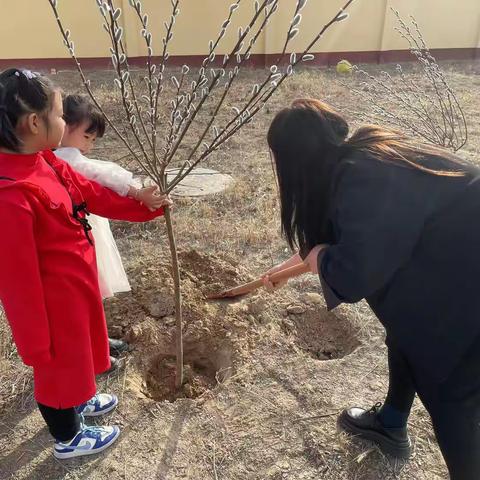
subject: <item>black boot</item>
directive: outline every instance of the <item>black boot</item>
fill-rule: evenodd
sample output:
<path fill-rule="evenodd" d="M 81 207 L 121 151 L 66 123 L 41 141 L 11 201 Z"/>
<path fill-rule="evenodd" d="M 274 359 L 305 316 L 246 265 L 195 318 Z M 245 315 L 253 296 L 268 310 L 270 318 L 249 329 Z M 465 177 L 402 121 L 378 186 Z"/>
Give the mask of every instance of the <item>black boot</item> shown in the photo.
<path fill-rule="evenodd" d="M 126 352 L 129 350 L 129 344 L 123 341 L 122 340 L 109 338 L 110 355 L 113 356 L 117 357 Z"/>
<path fill-rule="evenodd" d="M 338 422 L 339 426 L 344 430 L 349 433 L 364 439 L 374 442 L 382 452 L 396 458 L 405 459 L 409 458 L 411 451 L 411 444 L 408 436 L 406 427 L 398 428 L 387 428 L 382 425 L 378 417 L 381 404 L 378 403 L 369 410 L 366 410 L 362 408 L 354 407 L 343 411 L 339 417 Z"/>
<path fill-rule="evenodd" d="M 120 368 L 120 361 L 114 357 L 110 356 L 110 360 L 111 364 L 110 368 L 104 373 L 108 374 L 113 372 Z"/>

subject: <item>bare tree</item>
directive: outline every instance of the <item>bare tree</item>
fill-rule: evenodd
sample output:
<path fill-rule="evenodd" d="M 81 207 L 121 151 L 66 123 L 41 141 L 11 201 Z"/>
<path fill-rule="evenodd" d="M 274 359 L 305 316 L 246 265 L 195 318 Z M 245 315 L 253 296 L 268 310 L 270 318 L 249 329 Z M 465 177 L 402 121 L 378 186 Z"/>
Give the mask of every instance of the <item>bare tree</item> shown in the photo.
<path fill-rule="evenodd" d="M 119 90 L 126 119 L 128 134 L 108 116 L 96 97 L 76 55 L 70 31 L 64 27 L 58 9 L 58 0 L 49 0 L 64 42 L 75 63 L 85 88 L 92 100 L 143 171 L 159 188 L 162 193 L 170 193 L 192 170 L 253 119 L 285 80 L 292 75 L 299 64 L 315 59 L 311 51 L 330 27 L 348 17 L 347 9 L 355 0 L 348 0 L 332 19 L 324 25 L 299 55 L 287 53 L 290 42 L 298 35 L 306 0 L 297 0 L 285 38 L 283 49 L 276 63 L 266 70 L 265 77 L 261 83 L 252 85 L 250 93 L 241 104 L 232 108 L 226 106 L 226 101 L 239 77 L 240 70 L 250 58 L 252 51 L 260 36 L 279 8 L 280 0 L 251 0 L 252 15 L 248 23 L 238 28 L 238 36 L 228 54 L 220 56 L 217 53 L 228 29 L 232 28 L 234 16 L 243 0 L 235 0 L 228 9 L 227 16 L 214 39 L 209 42 L 208 52 L 197 72 L 192 75 L 190 67 L 185 64 L 177 75 L 167 73 L 169 50 L 176 20 L 180 12 L 180 0 L 171 0 L 171 13 L 165 27 L 160 56 L 154 57 L 154 37 L 149 28 L 149 17 L 139 0 L 129 0 L 129 5 L 135 12 L 141 24 L 141 33 L 147 52 L 143 79 L 146 88 L 142 90 L 133 78 L 125 45 L 123 28 L 120 21 L 122 13 L 113 0 L 96 0 L 103 27 L 111 43 L 110 54 L 115 76 L 115 86 Z M 166 208 L 165 217 L 171 256 L 175 296 L 176 330 L 176 385 L 179 389 L 183 383 L 183 332 L 181 286 L 176 243 L 170 208 Z M 160 99 L 165 90 L 167 80 L 172 83 L 174 90 L 169 117 L 162 122 L 160 108 Z M 186 142 L 194 124 L 200 127 L 200 134 L 192 142 Z M 173 162 L 180 167 L 167 177 L 167 169 Z M 158 133 L 165 130 L 167 135 L 162 136 Z"/>
<path fill-rule="evenodd" d="M 460 104 L 444 73 L 430 52 L 422 35 L 418 24 L 413 17 L 409 17 L 411 24 L 407 24 L 396 10 L 392 9 L 400 25 L 394 29 L 408 42 L 410 51 L 420 66 L 423 80 L 421 83 L 403 70 L 401 65 L 396 65 L 396 75 L 383 71 L 376 76 L 354 66 L 354 72 L 362 78 L 359 89 L 348 85 L 352 92 L 367 101 L 368 107 L 366 111 L 355 113 L 364 120 L 376 122 L 381 121 L 406 132 L 424 141 L 456 151 L 465 145 L 468 137 L 466 119 Z"/>

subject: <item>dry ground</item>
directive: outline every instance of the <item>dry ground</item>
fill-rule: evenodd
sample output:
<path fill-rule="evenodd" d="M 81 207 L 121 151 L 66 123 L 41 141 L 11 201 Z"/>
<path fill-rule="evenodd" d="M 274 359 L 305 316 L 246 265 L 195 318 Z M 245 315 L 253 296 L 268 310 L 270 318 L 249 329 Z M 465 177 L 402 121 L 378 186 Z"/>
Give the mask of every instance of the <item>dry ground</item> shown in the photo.
<path fill-rule="evenodd" d="M 171 362 L 173 322 L 167 248 L 162 220 L 141 226 L 117 222 L 113 227 L 134 291 L 117 297 L 106 305 L 110 335 L 131 341 L 132 349 L 119 372 L 99 379 L 100 390 L 117 392 L 121 400 L 120 406 L 106 421 L 123 426 L 119 445 L 102 455 L 85 459 L 60 462 L 53 459 L 51 441 L 33 402 L 30 371 L 21 364 L 12 345 L 5 322 L 0 322 L 0 479 L 108 479 L 316 480 L 438 480 L 448 478 L 425 410 L 416 402 L 409 423 L 415 449 L 411 461 L 402 465 L 382 456 L 372 445 L 350 440 L 336 430 L 336 415 L 343 408 L 354 404 L 368 406 L 382 399 L 388 386 L 383 331 L 365 304 L 341 307 L 333 314 L 326 313 L 315 277 L 299 278 L 274 296 L 262 292 L 235 302 L 205 302 L 202 295 L 213 286 L 229 286 L 254 276 L 288 255 L 279 230 L 276 190 L 265 140 L 266 131 L 275 111 L 297 96 L 313 96 L 326 100 L 342 112 L 365 107 L 341 82 L 332 69 L 301 71 L 281 89 L 265 112 L 205 164 L 235 177 L 235 186 L 226 192 L 209 198 L 177 201 L 175 218 L 184 282 L 186 329 L 185 335 L 188 385 L 176 400 L 171 397 Z M 467 63 L 444 64 L 469 119 L 470 141 L 463 154 L 471 159 L 480 158 L 480 123 L 477 112 L 480 89 L 480 67 Z M 107 72 L 94 72 L 91 76 L 96 89 L 112 115 L 120 117 Z M 97 156 L 128 164 L 125 150 L 110 134 L 98 145 Z M 61 72 L 54 79 L 68 92 L 80 90 L 75 72 Z M 240 98 L 261 73 L 248 71 L 233 96 Z"/>

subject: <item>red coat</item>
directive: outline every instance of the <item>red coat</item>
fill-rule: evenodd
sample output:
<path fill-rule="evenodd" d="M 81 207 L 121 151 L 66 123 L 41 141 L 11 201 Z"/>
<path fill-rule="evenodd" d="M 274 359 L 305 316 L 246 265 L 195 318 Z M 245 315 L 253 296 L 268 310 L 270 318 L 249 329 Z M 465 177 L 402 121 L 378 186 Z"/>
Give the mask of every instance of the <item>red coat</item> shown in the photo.
<path fill-rule="evenodd" d="M 0 181 L 0 300 L 4 307 L 18 351 L 25 364 L 33 366 L 35 397 L 39 403 L 56 408 L 67 408 L 78 405 L 92 397 L 96 392 L 95 375 L 110 368 L 107 330 L 98 281 L 94 247 L 88 240 L 82 224 L 72 217 L 73 205 L 86 202 L 88 211 L 107 218 L 134 221 L 147 221 L 163 214 L 162 208 L 153 213 L 134 200 L 122 197 L 92 181 L 87 180 L 49 151 L 30 155 L 0 154 L 0 177 L 9 177 Z"/>

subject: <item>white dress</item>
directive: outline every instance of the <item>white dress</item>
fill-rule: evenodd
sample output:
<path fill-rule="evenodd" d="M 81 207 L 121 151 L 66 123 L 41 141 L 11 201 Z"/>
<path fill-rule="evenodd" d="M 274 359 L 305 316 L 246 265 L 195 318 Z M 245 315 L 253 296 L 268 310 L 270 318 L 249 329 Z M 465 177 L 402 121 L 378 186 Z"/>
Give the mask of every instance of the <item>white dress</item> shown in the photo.
<path fill-rule="evenodd" d="M 100 291 L 103 298 L 108 298 L 119 292 L 125 292 L 131 290 L 114 237 L 111 231 L 108 219 L 91 214 L 87 219 L 92 227 L 92 232 L 95 242 Z M 74 169 L 85 177 L 98 183 L 114 191 L 122 196 L 127 196 L 130 186 L 138 186 L 133 178 L 133 174 L 113 162 L 104 161 L 87 158 L 76 148 L 66 147 L 55 150 L 55 154 L 70 165 Z"/>

